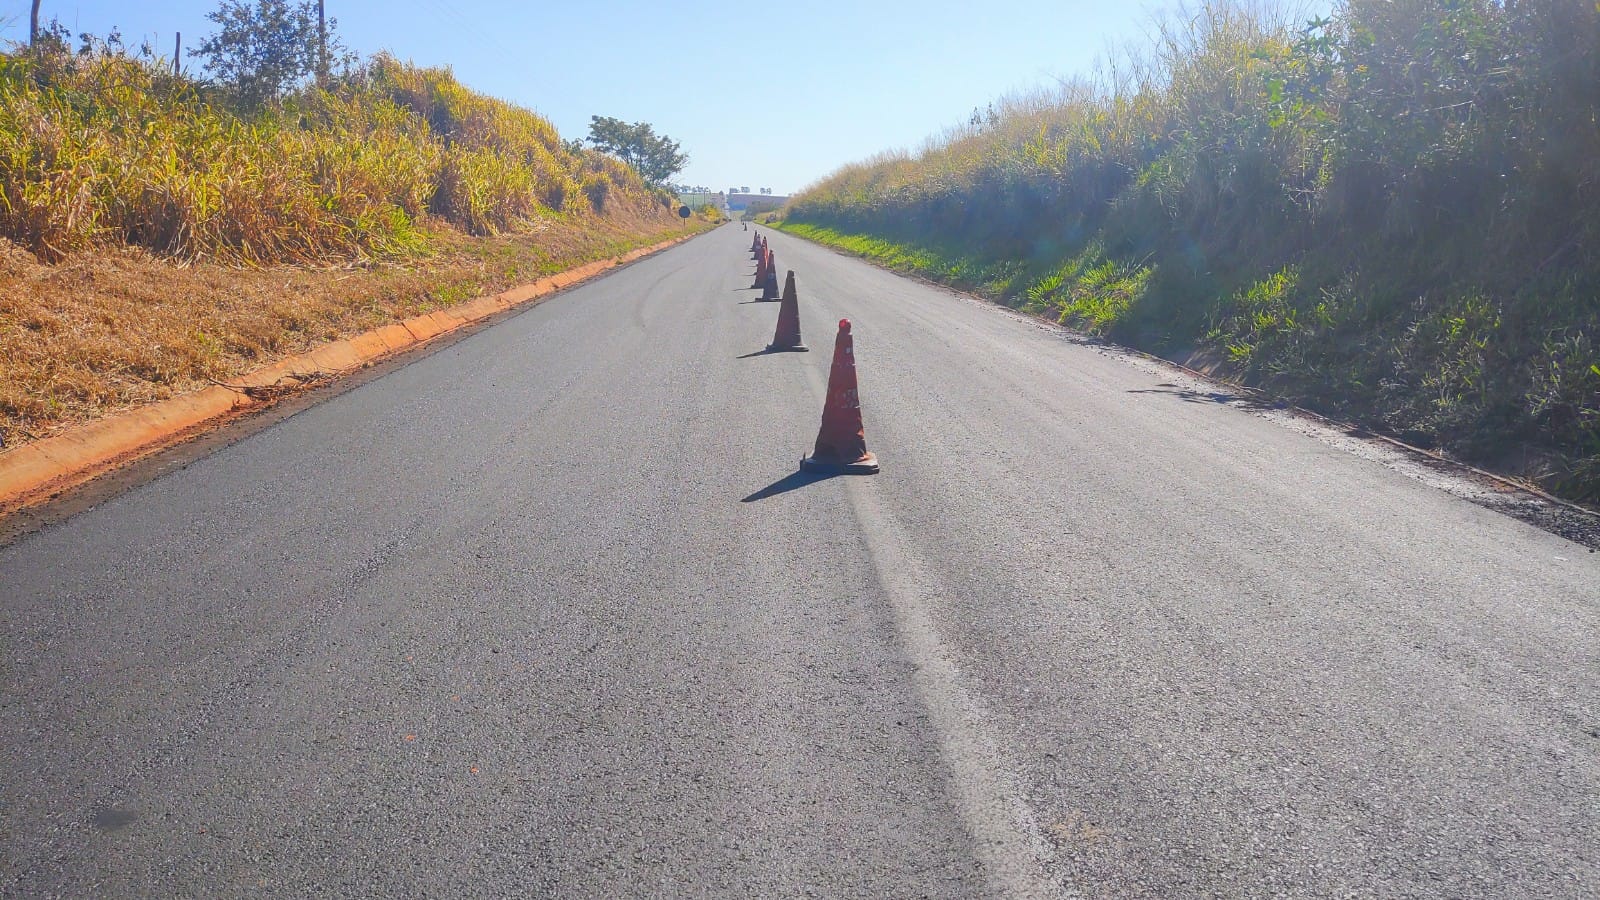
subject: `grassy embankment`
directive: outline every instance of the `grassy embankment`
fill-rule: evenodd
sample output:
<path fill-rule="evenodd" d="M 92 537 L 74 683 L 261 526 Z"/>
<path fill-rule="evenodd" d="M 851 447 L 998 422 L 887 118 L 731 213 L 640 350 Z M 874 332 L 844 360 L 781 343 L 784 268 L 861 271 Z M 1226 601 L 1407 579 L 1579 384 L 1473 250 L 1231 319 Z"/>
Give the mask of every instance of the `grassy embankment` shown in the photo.
<path fill-rule="evenodd" d="M 549 122 L 527 110 L 468 91 L 449 74 L 379 57 L 324 89 L 310 89 L 269 110 L 237 113 L 203 87 L 124 54 L 0 55 L 0 450 L 69 424 L 239 374 L 320 343 L 708 226 L 702 216 L 683 222 L 666 196 L 648 188 L 633 171 L 610 157 L 566 145 Z"/>
<path fill-rule="evenodd" d="M 890 154 L 843 169 L 796 196 L 783 214 L 790 231 L 1177 359 L 1196 361 L 1316 409 L 1530 478 L 1577 499 L 1600 501 L 1600 10 L 1589 0 L 1504 5 L 1483 0 L 1346 0 L 1329 21 L 1294 27 L 1260 8 L 1211 3 L 1186 26 L 1164 32 L 1148 62 L 1123 66 L 1100 84 L 1070 86 L 1055 94 L 1007 100 L 914 154 Z"/>

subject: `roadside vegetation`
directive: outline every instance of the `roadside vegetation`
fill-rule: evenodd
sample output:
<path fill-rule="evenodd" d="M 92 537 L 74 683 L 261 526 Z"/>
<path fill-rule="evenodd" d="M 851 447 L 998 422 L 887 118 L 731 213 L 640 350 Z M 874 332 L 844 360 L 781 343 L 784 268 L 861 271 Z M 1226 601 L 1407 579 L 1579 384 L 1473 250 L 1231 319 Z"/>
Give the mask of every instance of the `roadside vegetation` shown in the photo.
<path fill-rule="evenodd" d="M 337 48 L 322 54 L 306 51 L 303 32 L 316 25 L 308 5 L 262 0 L 255 6 L 227 1 L 212 18 L 223 28 L 201 47 L 211 78 L 190 77 L 146 48 L 130 52 L 117 37 L 84 36 L 75 48 L 60 25 L 49 24 L 28 47 L 0 54 L 0 450 L 74 421 L 225 378 L 338 336 L 704 227 L 706 218 L 678 219 L 672 196 L 615 155 L 563 140 L 549 121 L 528 110 L 469 90 L 446 70 L 417 67 L 385 54 L 361 61 Z M 262 47 L 291 48 L 268 60 Z"/>
<path fill-rule="evenodd" d="M 899 268 L 990 294 L 1014 306 L 1263 387 L 1306 406 L 1535 480 L 1580 501 L 1600 501 L 1600 15 L 1591 0 L 1503 3 L 1486 0 L 1346 0 L 1327 18 L 1297 22 L 1272 4 L 1208 3 L 1164 29 L 1148 56 L 1115 60 L 1098 80 L 998 102 L 913 154 L 891 153 L 840 170 L 797 196 L 784 211 L 783 228 Z"/>
<path fill-rule="evenodd" d="M 729 221 L 728 217 L 720 207 L 713 203 L 706 202 L 695 206 L 692 211 L 694 215 L 708 224 L 715 225 Z"/>
<path fill-rule="evenodd" d="M 662 206 L 634 171 L 610 155 L 566 146 L 549 122 L 524 109 L 471 92 L 444 70 L 418 68 L 381 55 L 317 88 L 309 88 L 248 116 L 218 103 L 194 83 L 126 54 L 103 51 L 0 58 L 0 234 L 46 261 L 105 245 L 135 246 L 180 262 L 204 258 L 251 263 L 343 261 L 425 248 L 424 222 L 481 236 L 526 229 L 553 215 L 583 215 Z"/>

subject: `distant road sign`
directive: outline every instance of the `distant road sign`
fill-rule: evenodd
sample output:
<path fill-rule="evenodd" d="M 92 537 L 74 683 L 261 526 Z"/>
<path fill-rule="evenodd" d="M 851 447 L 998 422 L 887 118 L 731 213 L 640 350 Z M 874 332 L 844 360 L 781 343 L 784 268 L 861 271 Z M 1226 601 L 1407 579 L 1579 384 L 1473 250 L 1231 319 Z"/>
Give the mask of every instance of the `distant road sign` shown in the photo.
<path fill-rule="evenodd" d="M 679 207 L 678 213 L 681 218 L 688 218 L 691 214 L 690 208 L 686 205 Z"/>

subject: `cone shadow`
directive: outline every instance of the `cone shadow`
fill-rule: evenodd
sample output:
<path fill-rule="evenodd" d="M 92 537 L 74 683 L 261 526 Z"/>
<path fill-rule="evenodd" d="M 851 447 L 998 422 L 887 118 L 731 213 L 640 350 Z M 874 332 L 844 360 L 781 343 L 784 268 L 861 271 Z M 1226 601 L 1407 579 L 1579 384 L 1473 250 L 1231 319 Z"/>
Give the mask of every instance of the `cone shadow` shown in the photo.
<path fill-rule="evenodd" d="M 736 359 L 747 359 L 760 356 L 776 354 L 784 351 L 768 349 L 763 349 L 736 357 Z"/>
<path fill-rule="evenodd" d="M 802 471 L 796 471 L 750 495 L 741 499 L 742 504 L 755 502 L 805 487 L 818 482 L 838 477 L 837 473 L 822 473 Z"/>

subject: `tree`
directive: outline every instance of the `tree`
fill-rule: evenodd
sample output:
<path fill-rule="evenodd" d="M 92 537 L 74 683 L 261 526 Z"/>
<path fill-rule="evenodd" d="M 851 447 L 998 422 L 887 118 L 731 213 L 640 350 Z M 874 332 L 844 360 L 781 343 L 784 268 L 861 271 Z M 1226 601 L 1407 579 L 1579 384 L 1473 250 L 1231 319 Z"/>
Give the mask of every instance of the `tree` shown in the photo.
<path fill-rule="evenodd" d="M 356 58 L 332 35 L 338 20 L 326 19 L 326 51 L 317 2 L 290 2 L 286 0 L 255 0 L 253 5 L 243 0 L 223 0 L 217 8 L 206 16 L 220 28 L 189 55 L 205 59 L 205 70 L 245 108 L 254 108 L 270 103 L 321 70 L 325 59 L 347 64 Z"/>
<path fill-rule="evenodd" d="M 679 144 L 664 135 L 657 135 L 648 123 L 627 123 L 612 117 L 592 116 L 588 141 L 596 149 L 616 156 L 633 168 L 651 185 L 660 186 L 686 166 L 689 157 L 681 152 Z"/>

